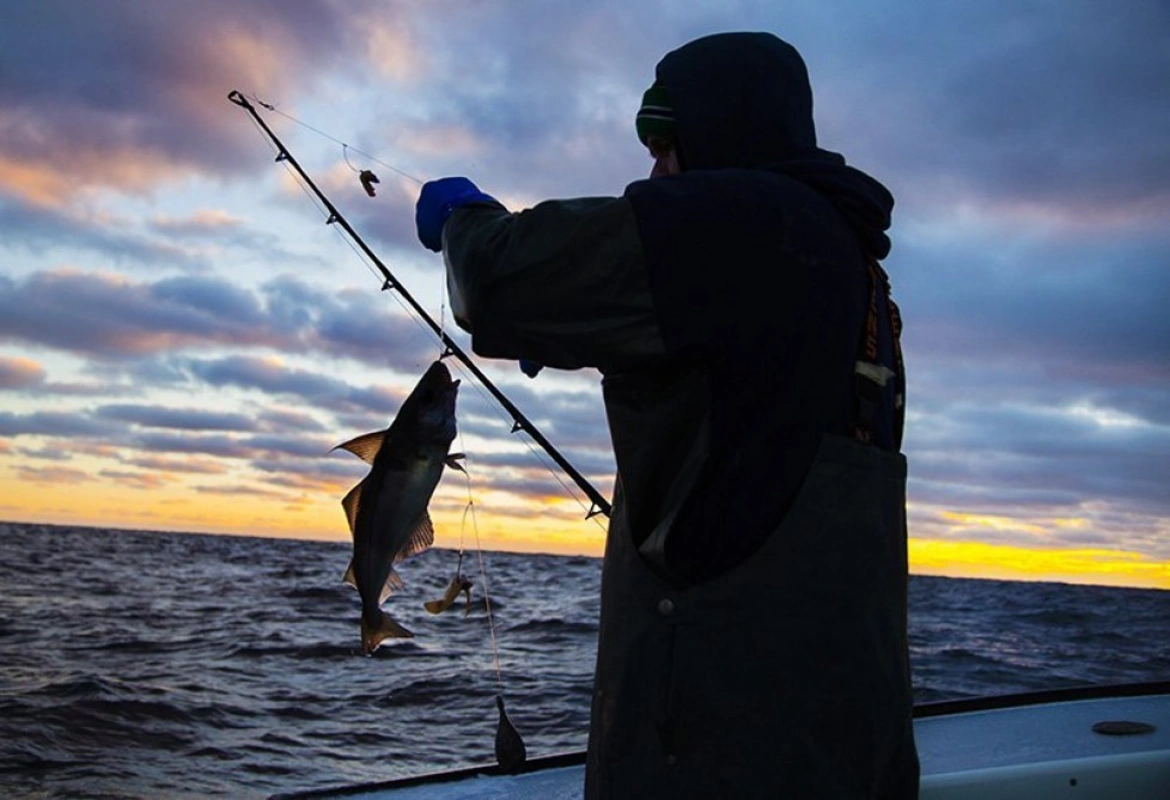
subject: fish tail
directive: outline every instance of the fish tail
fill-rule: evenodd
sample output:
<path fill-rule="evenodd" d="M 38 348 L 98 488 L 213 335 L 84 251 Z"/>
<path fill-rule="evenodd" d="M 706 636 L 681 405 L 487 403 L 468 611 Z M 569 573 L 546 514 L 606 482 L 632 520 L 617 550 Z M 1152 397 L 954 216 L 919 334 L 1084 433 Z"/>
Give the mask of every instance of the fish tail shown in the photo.
<path fill-rule="evenodd" d="M 363 616 L 361 623 L 361 628 L 363 651 L 366 655 L 371 655 L 386 638 L 413 638 L 413 633 L 398 623 L 386 613 L 379 612 L 375 624 L 371 626 Z"/>

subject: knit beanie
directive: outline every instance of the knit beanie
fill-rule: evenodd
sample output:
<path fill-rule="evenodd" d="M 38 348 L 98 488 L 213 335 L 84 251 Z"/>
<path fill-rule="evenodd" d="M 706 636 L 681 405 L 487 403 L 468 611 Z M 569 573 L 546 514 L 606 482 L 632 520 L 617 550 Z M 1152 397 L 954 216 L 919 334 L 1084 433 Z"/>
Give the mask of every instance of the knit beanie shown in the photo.
<path fill-rule="evenodd" d="M 673 140 L 675 136 L 676 127 L 673 107 L 670 102 L 669 94 L 665 87 L 656 82 L 644 94 L 642 103 L 635 120 L 638 137 L 643 144 L 648 146 L 649 137 L 653 136 Z"/>

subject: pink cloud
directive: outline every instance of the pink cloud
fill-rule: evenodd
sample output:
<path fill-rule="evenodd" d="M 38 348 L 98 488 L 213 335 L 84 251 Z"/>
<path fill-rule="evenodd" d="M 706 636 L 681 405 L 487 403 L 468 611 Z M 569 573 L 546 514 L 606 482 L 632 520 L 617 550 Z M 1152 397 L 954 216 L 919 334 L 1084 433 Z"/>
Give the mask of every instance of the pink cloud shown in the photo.
<path fill-rule="evenodd" d="M 114 470 L 103 470 L 98 474 L 102 477 L 119 485 L 137 489 L 155 489 L 160 488 L 173 481 L 172 477 L 160 474 Z"/>
<path fill-rule="evenodd" d="M 74 484 L 86 482 L 92 479 L 90 474 L 81 470 L 62 467 L 47 467 L 43 468 L 23 466 L 17 466 L 17 471 L 20 479 L 28 482 L 46 484 Z"/>
<path fill-rule="evenodd" d="M 10 38 L 0 59 L 0 72 L 21 73 L 22 80 L 9 82 L 0 93 L 5 112 L 0 128 L 0 190 L 38 206 L 61 206 L 87 190 L 104 189 L 146 194 L 168 181 L 194 173 L 227 174 L 247 165 L 255 144 L 254 132 L 232 112 L 225 95 L 234 88 L 280 96 L 305 87 L 364 44 L 366 34 L 352 26 L 352 16 L 326 0 L 302 0 L 292 4 L 267 0 L 207 0 L 198 4 L 157 4 L 146 14 L 138 3 L 69 4 L 67 11 L 45 3 L 11 11 L 7 23 L 20 33 Z"/>
<path fill-rule="evenodd" d="M 31 359 L 20 357 L 10 357 L 0 356 L 0 390 L 7 389 L 22 389 L 42 385 L 45 380 L 45 372 L 41 365 Z"/>
<path fill-rule="evenodd" d="M 209 459 L 189 458 L 166 458 L 153 456 L 122 459 L 126 464 L 144 469 L 165 473 L 222 474 L 227 472 L 227 467 L 219 461 Z"/>

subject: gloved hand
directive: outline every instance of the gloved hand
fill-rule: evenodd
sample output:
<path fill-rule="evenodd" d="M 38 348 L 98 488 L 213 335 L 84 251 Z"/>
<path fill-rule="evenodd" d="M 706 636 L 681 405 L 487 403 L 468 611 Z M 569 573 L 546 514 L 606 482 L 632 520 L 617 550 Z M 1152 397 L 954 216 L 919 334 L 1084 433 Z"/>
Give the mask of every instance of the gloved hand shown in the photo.
<path fill-rule="evenodd" d="M 494 198 L 480 191 L 477 186 L 465 177 L 448 177 L 426 183 L 423 187 L 416 205 L 416 224 L 418 236 L 423 245 L 434 252 L 439 252 L 442 248 L 442 230 L 447 220 L 456 209 L 471 202 L 485 202 L 498 203 Z"/>
<path fill-rule="evenodd" d="M 544 367 L 536 362 L 523 358 L 519 359 L 519 366 L 522 372 L 530 378 L 535 378 Z"/>

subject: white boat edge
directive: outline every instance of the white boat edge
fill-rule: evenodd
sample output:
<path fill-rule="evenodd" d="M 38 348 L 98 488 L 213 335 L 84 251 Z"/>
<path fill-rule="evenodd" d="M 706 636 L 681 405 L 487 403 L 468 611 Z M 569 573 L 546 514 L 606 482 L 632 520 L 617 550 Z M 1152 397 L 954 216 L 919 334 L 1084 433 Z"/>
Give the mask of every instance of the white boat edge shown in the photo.
<path fill-rule="evenodd" d="M 915 708 L 915 731 L 922 768 L 920 800 L 1016 800 L 1067 797 L 1083 800 L 1167 800 L 1170 796 L 1170 681 L 1166 682 L 1078 688 L 927 704 Z M 486 800 L 505 797 L 514 800 L 576 800 L 582 796 L 585 753 L 578 752 L 532 759 L 519 774 L 501 775 L 495 764 L 397 779 L 390 781 L 274 795 L 271 800 L 325 800 L 333 798 L 360 798 L 364 800 Z"/>

